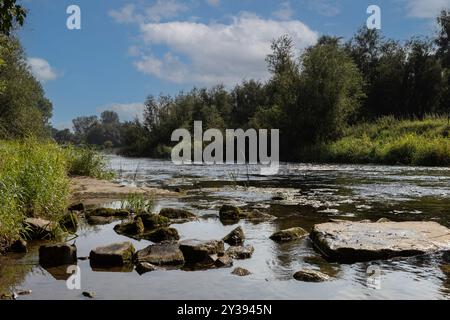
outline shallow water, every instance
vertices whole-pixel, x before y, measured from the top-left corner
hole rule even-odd
[[[33,293],[18,299],[83,299],[81,291],[95,292],[97,299],[392,299],[446,299],[450,297],[450,277],[442,272],[441,265],[445,263],[440,256],[403,258],[393,260],[343,265],[324,262],[313,249],[308,239],[282,244],[275,243],[267,238],[276,230],[298,226],[309,230],[314,224],[337,218],[354,220],[388,218],[395,221],[410,220],[434,220],[450,228],[450,168],[430,168],[346,165],[283,164],[277,176],[260,176],[258,166],[188,166],[176,167],[166,161],[111,157],[111,166],[119,172],[118,182],[127,184],[148,185],[172,189],[179,186],[183,191],[183,197],[175,199],[158,199],[155,210],[164,207],[186,208],[201,217],[199,221],[174,225],[182,239],[220,239],[238,225],[242,226],[247,238],[246,243],[254,246],[255,252],[249,260],[235,260],[233,267],[243,267],[253,272],[248,278],[231,275],[232,268],[197,271],[156,271],[139,276],[134,270],[122,270],[118,272],[92,271],[88,261],[80,261],[82,290],[68,290],[65,279],[69,276],[63,268],[46,270],[38,265],[37,242],[26,256],[10,255],[0,258],[0,293],[22,289],[31,289]],[[113,228],[116,223],[94,227],[82,224],[77,233],[76,243],[79,257],[88,256],[91,249],[116,242],[132,241],[137,250],[145,247],[152,242],[133,240],[115,233]],[[277,220],[257,224],[243,221],[236,225],[224,226],[218,219],[218,210],[225,202],[251,209],[255,208],[276,215]],[[317,269],[332,276],[332,280],[322,283],[308,283],[295,281],[291,275],[301,268]],[[370,266],[376,266],[380,269],[379,290],[369,286],[367,282],[373,279],[367,271]],[[286,198],[280,202],[270,199],[281,192]],[[119,203],[108,203],[112,208]]]

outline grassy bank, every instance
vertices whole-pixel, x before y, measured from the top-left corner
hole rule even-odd
[[[99,178],[107,178],[111,176],[107,171],[103,157],[95,151],[70,147],[62,148],[52,142],[41,142],[32,139],[24,141],[0,141],[0,246],[17,238],[24,232],[23,221],[26,217],[41,217],[57,222],[63,215],[68,204],[69,196],[69,175],[84,175]]]
[[[315,158],[309,160],[319,160],[323,162],[344,163],[370,163],[396,165],[445,166],[450,165],[450,128],[447,117],[429,117],[423,120],[397,120],[392,117],[384,117],[373,123],[362,124],[348,128],[345,132],[344,137],[334,143],[318,146],[309,151]]]

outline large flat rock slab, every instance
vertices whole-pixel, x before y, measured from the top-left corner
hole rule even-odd
[[[315,225],[310,233],[310,237],[314,244],[315,248],[323,254],[327,259],[346,263],[385,259],[396,257],[404,257],[423,254],[428,254],[443,251],[450,250],[450,229],[447,228],[435,222],[377,222],[373,223],[363,222],[337,221],[339,222],[331,222]]]

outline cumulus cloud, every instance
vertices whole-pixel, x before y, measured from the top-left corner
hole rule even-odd
[[[159,57],[153,54],[143,54],[135,64],[139,71],[172,82],[210,85],[221,83],[232,85],[244,79],[266,79],[268,75],[265,61],[265,57],[270,53],[271,41],[285,34],[290,34],[299,50],[317,42],[318,34],[310,29],[303,23],[297,20],[283,21],[262,18],[254,14],[244,13],[232,18],[230,24],[216,23],[200,23],[184,21],[175,21],[163,23],[144,23],[140,25],[141,36],[147,49],[161,45],[167,47],[168,51]]]
[[[282,3],[279,9],[273,12],[273,16],[281,20],[290,20],[294,12],[289,1],[287,1]]]
[[[123,104],[113,103],[108,105],[97,108],[97,112],[101,113],[102,112],[107,110],[114,111],[118,114],[121,121],[131,121],[137,118],[141,120],[143,119],[144,107],[144,103],[135,103]]]
[[[441,9],[450,8],[450,0],[429,0],[425,1],[421,0],[407,0],[407,5],[408,15],[412,17],[421,18],[436,18],[438,15]]]
[[[121,23],[131,23],[136,22],[143,23],[148,21],[153,22],[159,22],[164,19],[173,18],[184,12],[189,10],[188,6],[182,3],[175,0],[157,0],[156,3],[151,6],[145,7],[141,6],[137,6],[133,4],[128,4],[120,9],[116,10],[110,10],[109,14],[116,22]]]
[[[40,58],[33,57],[27,59],[27,62],[30,67],[32,74],[40,81],[44,83],[48,81],[55,80],[58,76],[57,72],[53,69],[49,63],[49,62],[44,59]]]

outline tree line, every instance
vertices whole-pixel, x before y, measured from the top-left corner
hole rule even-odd
[[[167,156],[170,152],[172,131],[179,128],[193,129],[194,120],[203,121],[204,129],[211,128],[253,128],[280,129],[280,147],[282,160],[298,160],[304,149],[322,143],[335,141],[341,137],[344,129],[350,125],[374,121],[380,117],[391,116],[400,119],[422,119],[427,115],[450,115],[450,10],[443,10],[437,19],[439,30],[433,37],[416,37],[404,42],[385,38],[379,30],[363,27],[349,40],[344,43],[340,37],[322,36],[317,43],[298,54],[291,38],[287,34],[272,42],[272,52],[266,60],[270,76],[269,81],[246,80],[229,90],[222,85],[206,88],[197,88],[174,95],[149,96],[146,100],[143,120],[120,123],[116,114],[102,114],[101,119],[94,117],[82,117],[74,120],[75,133],[63,132],[73,141],[119,147],[124,154],[144,156]]]

